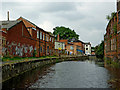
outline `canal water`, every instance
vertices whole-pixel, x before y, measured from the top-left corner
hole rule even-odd
[[[106,68],[96,65],[94,61],[89,61],[85,60],[87,61],[69,61],[57,63],[52,65],[43,67],[42,69],[40,68],[35,69],[25,73],[3,83],[3,88],[34,88],[32,89],[39,88],[108,88],[111,86],[108,83],[108,82],[110,79],[111,75],[109,71]]]

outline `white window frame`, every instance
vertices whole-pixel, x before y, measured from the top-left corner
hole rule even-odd
[[[39,31],[37,31],[37,38],[39,38]]]
[[[40,32],[40,39],[42,39],[42,32]]]

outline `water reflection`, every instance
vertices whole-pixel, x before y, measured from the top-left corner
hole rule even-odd
[[[100,67],[97,65],[96,65],[94,61],[66,61],[68,62],[63,62],[54,64],[49,66],[47,66],[41,69],[42,68],[38,68],[34,70],[32,70],[21,75],[8,81],[3,83],[3,88],[37,88],[109,88],[109,84],[107,83],[110,78],[110,74],[107,69],[103,68],[105,67]]]
[[[2,84],[2,88],[4,89],[5,88],[23,88],[21,89],[27,88],[38,80],[42,78],[42,76],[47,75],[45,74],[49,73],[50,70],[49,69],[52,65],[48,66],[46,66],[41,69],[42,68],[37,68],[33,70],[27,72],[18,76],[7,81]]]
[[[40,79],[35,83],[31,86],[28,88],[107,88],[110,86],[107,83],[108,79],[109,81],[109,76],[108,72],[105,68],[101,67],[99,67],[93,62],[88,61],[84,62],[76,62],[72,61],[70,62],[66,62],[58,63],[51,67],[50,69],[53,70],[53,71],[45,75],[44,78]]]

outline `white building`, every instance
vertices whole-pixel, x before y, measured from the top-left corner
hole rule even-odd
[[[57,41],[55,41],[55,49],[64,50],[65,50],[65,43]]]
[[[85,54],[87,55],[91,55],[91,46],[90,41],[89,43],[85,43]]]

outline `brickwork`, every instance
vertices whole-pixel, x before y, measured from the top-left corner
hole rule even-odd
[[[104,54],[106,58],[111,58],[113,60],[120,59],[119,54],[120,56],[120,33],[119,35],[120,30],[119,15],[118,11],[114,16],[109,22],[106,29],[106,34],[104,36]]]
[[[11,26],[10,27],[9,29],[7,26],[3,25],[2,32],[2,50],[3,56],[9,56],[26,57],[31,57],[35,56],[32,54],[35,54],[36,56],[37,57],[49,55],[53,55],[54,51],[54,39],[55,39],[53,35],[52,37],[52,34],[45,31],[29,21],[21,17],[20,18],[13,22],[14,21],[6,21],[7,24],[9,22]],[[17,24],[14,24],[15,23]],[[12,25],[13,24],[15,25]]]
[[[2,49],[3,56],[10,56],[8,55],[23,57],[28,57],[33,56],[33,54],[35,47],[36,42],[34,39],[33,41],[31,37],[30,39],[30,35],[25,26],[23,22],[22,21],[20,22],[13,27],[8,30],[5,31],[7,32],[2,32],[2,37],[3,35],[2,40],[2,46],[3,44]]]

